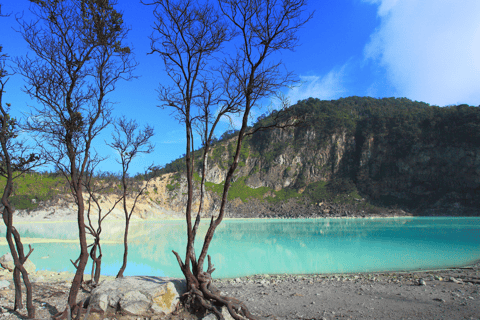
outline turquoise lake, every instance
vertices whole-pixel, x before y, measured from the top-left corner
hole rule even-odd
[[[340,273],[386,271],[403,271],[423,269],[436,269],[470,265],[480,260],[480,218],[409,218],[358,219],[310,219],[292,220],[280,219],[224,220],[217,230],[209,251],[216,269],[212,276],[217,278],[242,276],[256,274],[279,274]],[[183,259],[185,252],[186,238],[184,221],[136,221],[131,224],[129,235],[129,258],[125,275],[147,275],[183,277],[172,250],[179,252]],[[31,258],[39,270],[68,271],[74,272],[74,268],[69,259],[76,260],[79,253],[76,222],[16,224],[23,238],[36,238],[31,241],[34,249]],[[102,274],[115,275],[120,267],[123,251],[123,221],[108,221],[103,223],[102,243]],[[208,222],[205,218],[197,237],[196,250],[199,255]],[[4,238],[0,248],[0,256],[8,251]],[[2,224],[0,231],[4,236],[6,227]],[[46,244],[43,239],[57,239]],[[27,251],[29,242],[23,241]],[[88,264],[86,274],[91,269]]]

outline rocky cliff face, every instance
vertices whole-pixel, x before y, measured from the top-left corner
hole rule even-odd
[[[421,113],[412,120],[394,119],[392,127],[384,124],[381,129],[367,130],[358,123],[354,129],[339,126],[326,135],[310,125],[302,128],[277,129],[269,131],[260,136],[253,135],[247,143],[248,157],[240,162],[234,181],[244,178],[245,185],[253,189],[267,187],[271,192],[264,193],[264,198],[275,195],[273,191],[292,190],[302,194],[306,189],[312,195],[323,192],[321,188],[311,189],[311,185],[341,181],[350,183],[358,194],[357,201],[366,201],[378,207],[407,210],[416,214],[477,215],[480,202],[480,141],[474,139],[477,127],[472,127],[472,117],[478,117],[480,108],[468,107],[466,111],[458,107],[452,110],[429,106],[437,113],[437,126],[430,124],[433,120]],[[273,214],[283,207],[288,207],[287,214],[293,210],[312,211],[312,202],[305,199],[295,201],[297,206],[286,205],[292,200],[273,204],[258,198],[253,201],[235,201],[228,206],[231,212],[261,211],[265,215]],[[206,180],[215,183],[222,181],[226,172],[219,163],[225,164],[232,158],[227,145],[235,143],[235,138],[223,142],[225,146],[220,162],[210,161]],[[383,119],[370,120],[370,126],[385,123]],[[444,120],[438,120],[442,113],[452,113],[443,116]],[[334,202],[338,205],[342,201],[337,198]]]

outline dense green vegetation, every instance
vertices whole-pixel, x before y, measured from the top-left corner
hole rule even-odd
[[[413,101],[403,98],[391,98],[377,99],[366,97],[351,97],[342,99],[327,101],[311,98],[299,102],[282,113],[275,112],[261,116],[251,129],[269,125],[276,121],[284,121],[292,116],[304,119],[294,128],[289,129],[292,137],[287,143],[276,139],[272,130],[259,131],[245,139],[241,151],[239,162],[240,169],[245,166],[249,158],[261,159],[262,167],[255,167],[251,172],[267,171],[277,157],[284,152],[295,152],[304,147],[317,149],[325,145],[334,133],[345,132],[355,140],[358,147],[370,137],[375,136],[376,147],[388,147],[389,152],[385,157],[392,160],[383,162],[375,176],[369,177],[373,181],[381,181],[387,175],[397,171],[396,161],[410,154],[416,143],[431,144],[436,147],[447,146],[461,146],[467,149],[480,147],[480,108],[464,105],[443,107],[431,106],[425,103]],[[237,177],[229,192],[228,200],[238,198],[245,202],[254,198],[276,203],[292,198],[317,203],[324,201],[358,204],[361,198],[369,198],[368,186],[362,185],[358,180],[356,169],[354,165],[340,172],[330,181],[309,181],[302,167],[291,173],[292,167],[285,168],[284,176],[293,174],[295,182],[291,187],[276,191],[268,187],[250,188],[245,183],[246,177]],[[15,181],[15,187],[11,200],[17,209],[33,209],[38,206],[39,201],[50,199],[58,194],[67,192],[64,176],[51,173],[29,173]],[[209,163],[216,163],[221,169],[226,169],[233,156],[237,131],[231,130],[224,133],[219,140],[213,140]],[[179,189],[181,173],[185,171],[184,156],[168,164],[163,168],[156,168],[146,176],[140,174],[134,178],[138,181],[171,172],[176,173],[166,187],[170,192]],[[102,192],[111,193],[118,192],[118,178],[113,174],[103,174],[95,179],[109,182],[107,188]],[[199,149],[194,153],[196,172],[200,172],[203,150]],[[223,185],[206,182],[206,188],[220,195],[223,190]],[[398,199],[384,198],[379,202],[390,205],[399,204]],[[358,163],[360,155],[357,147],[356,151],[349,155],[353,163]],[[308,134],[315,131],[315,139],[309,139]],[[195,181],[200,182],[200,176],[195,173]],[[332,168],[316,168],[327,171]],[[0,187],[4,181],[0,179]]]
[[[51,199],[58,194],[66,191],[66,182],[63,176],[53,173],[39,174],[41,173],[26,173],[14,180],[14,185],[12,195],[9,199],[10,203],[17,209],[34,209],[38,207],[39,202]],[[0,187],[2,191],[5,188],[6,178],[0,176]]]
[[[388,98],[378,99],[367,97],[350,97],[328,101],[311,98],[298,102],[283,112],[274,111],[270,114],[261,115],[251,129],[256,129],[294,117],[302,119],[293,130],[292,138],[288,143],[276,140],[272,130],[261,130],[246,139],[243,145],[239,163],[242,168],[250,156],[262,160],[262,168],[255,168],[254,174],[260,170],[267,170],[278,156],[286,151],[295,152],[304,147],[315,149],[320,148],[330,141],[332,135],[343,132],[356,139],[357,149],[354,153],[348,155],[353,163],[359,163],[361,145],[370,137],[374,136],[376,147],[390,150],[386,156],[390,161],[384,161],[376,175],[369,178],[380,182],[385,176],[397,172],[396,161],[409,155],[416,144],[420,142],[438,147],[445,146],[480,147],[480,108],[466,105],[439,107],[403,98]],[[308,181],[302,169],[295,173],[296,180],[294,186],[276,192],[268,188],[250,188],[245,185],[245,178],[238,178],[229,192],[229,199],[239,198],[246,202],[250,198],[265,199],[272,202],[276,202],[292,198],[308,197],[314,203],[326,200],[336,202],[349,202],[356,203],[361,198],[359,190],[367,190],[366,186],[358,185],[356,168],[354,164],[336,175],[332,181],[322,181],[316,182]],[[233,154],[235,131],[230,130],[214,143],[210,161],[225,169]],[[182,172],[183,159],[178,159],[164,167],[164,172]],[[219,194],[224,186],[207,183],[208,188]],[[398,199],[382,199],[384,203],[395,204]],[[315,139],[308,138],[310,132],[315,132]],[[332,168],[318,168],[327,171]],[[202,162],[197,161],[198,168]],[[200,157],[201,151],[195,154]]]
[[[401,156],[408,152],[415,141],[441,141],[445,144],[462,143],[480,144],[480,113],[479,108],[466,105],[452,106],[442,108],[403,98],[388,98],[378,99],[367,97],[350,97],[336,100],[327,101],[311,98],[299,102],[280,116],[274,113],[256,123],[254,128],[271,124],[276,115],[279,119],[295,116],[300,117],[305,116],[305,121],[295,129],[293,146],[298,147],[303,142],[308,131],[315,131],[317,137],[316,142],[318,147],[322,146],[332,134],[345,130],[351,135],[355,135],[359,138],[374,134],[385,142],[396,144],[398,154],[395,156]],[[267,160],[281,153],[286,146],[271,144],[270,131],[261,131],[256,133],[250,141],[256,150],[270,150],[262,155]]]
[[[308,131],[316,131],[316,147],[322,146],[331,135],[345,129],[350,135],[355,135],[359,138],[374,134],[385,142],[394,143],[398,152],[397,156],[404,155],[410,149],[414,142],[419,140],[428,141],[432,140],[441,141],[445,144],[460,143],[480,144],[480,113],[479,108],[465,105],[442,107],[432,106],[422,102],[412,101],[406,98],[388,98],[378,99],[367,97],[358,97],[354,96],[330,101],[311,98],[299,101],[284,112],[280,113],[274,111],[270,114],[259,118],[251,129],[269,125],[276,121],[281,122],[293,116],[305,119],[295,129],[292,147],[297,148],[306,142],[305,137]],[[240,161],[244,161],[250,152],[263,158],[268,164],[289,146],[283,143],[272,141],[270,129],[257,132],[246,140],[243,147]],[[227,142],[239,132],[231,130],[223,134],[219,140],[214,142],[211,160],[219,163],[222,167],[226,167],[226,163],[222,163],[222,155],[228,151],[229,157],[233,152],[234,144]],[[185,169],[184,158],[182,157],[167,164],[160,173],[181,172]],[[197,165],[200,165],[201,149],[196,152]]]
[[[63,175],[59,172],[45,172],[41,173],[35,172],[30,172],[22,175],[14,180],[13,192],[9,199],[10,203],[18,210],[32,210],[37,208],[40,202],[53,199],[59,195],[70,195],[69,186]],[[122,189],[120,181],[121,177],[113,173],[105,172],[99,174],[92,178],[92,183],[96,185],[97,192],[104,194],[120,194]],[[133,190],[137,190],[141,181],[136,177],[131,179],[133,183],[132,186]],[[0,190],[5,189],[6,178],[0,176]]]

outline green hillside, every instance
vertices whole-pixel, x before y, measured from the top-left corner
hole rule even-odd
[[[55,195],[66,192],[65,180],[63,176],[55,174],[44,174],[33,172],[29,173],[26,173],[15,179],[12,194],[9,199],[10,203],[17,209],[33,209],[37,208],[40,201],[51,200]],[[4,190],[6,182],[6,178],[0,176],[0,190]],[[32,199],[36,199],[33,202]]]
[[[480,200],[476,190],[480,189],[478,163],[469,170],[477,173],[472,177],[467,176],[465,170],[454,173],[456,167],[472,159],[446,159],[436,153],[440,150],[450,150],[455,147],[456,153],[471,150],[480,150],[480,108],[466,105],[439,107],[403,98],[390,98],[378,99],[366,97],[351,97],[330,101],[324,101],[312,98],[300,101],[281,114],[273,113],[259,117],[252,129],[268,125],[275,121],[282,121],[293,116],[306,119],[293,129],[287,129],[290,138],[282,138],[279,129],[259,131],[245,139],[238,168],[240,172],[249,158],[259,164],[246,173],[239,173],[229,192],[229,201],[238,198],[245,202],[250,198],[262,199],[271,203],[279,203],[290,198],[307,199],[312,203],[325,201],[356,204],[363,198],[367,199],[361,206],[397,206],[415,208],[423,202],[431,205],[447,197],[452,197],[451,201],[465,200],[464,204],[470,206],[480,205]],[[252,175],[267,176],[268,171],[279,165],[274,162],[282,155],[292,157],[293,153],[306,160],[293,174],[290,165],[282,168],[285,177],[294,177],[295,183],[276,191],[268,187],[249,187],[245,180]],[[345,152],[337,170],[332,169],[335,165],[332,161],[323,163],[311,155],[301,154],[311,150],[320,150],[332,148],[332,136],[345,133],[345,139],[352,142],[350,147]],[[226,169],[229,161],[233,156],[236,132],[228,131],[215,143],[209,159],[209,167],[216,165],[221,169]],[[166,165],[160,172],[184,172],[184,159],[180,158]],[[441,171],[441,166],[455,169],[444,178],[421,176]],[[362,164],[368,139],[373,142],[370,152],[374,155],[368,161],[368,165]],[[413,159],[426,154],[430,162],[417,168]],[[207,188],[219,194],[224,185],[207,183]],[[414,171],[406,175],[398,168],[404,161]],[[324,173],[323,178],[313,177],[307,172],[313,168]],[[200,173],[202,149],[195,155],[197,168]],[[384,190],[386,183],[395,184],[396,180],[399,186]],[[407,191],[416,188],[423,189],[416,193]],[[313,140],[308,137],[313,131],[316,136]]]
[[[324,202],[352,206],[359,210],[374,210],[378,207],[407,208],[413,210],[435,207],[478,208],[480,204],[480,108],[466,105],[439,107],[403,98],[388,98],[351,97],[327,101],[312,98],[298,102],[282,113],[273,112],[259,117],[251,130],[293,117],[302,119],[295,128],[259,131],[245,139],[241,152],[238,168],[229,192],[228,199],[247,205],[253,201],[257,204],[262,203],[269,210],[289,201],[305,204],[320,204]],[[11,200],[17,209],[34,209],[42,202],[69,191],[63,176],[51,173],[29,173],[16,180]],[[228,131],[214,141],[209,156],[209,170],[216,170],[218,174],[227,169],[234,153],[237,131]],[[183,194],[174,195],[181,189],[181,178],[185,171],[184,158],[179,158],[147,175],[147,178],[175,172],[167,186],[171,199],[181,199]],[[119,191],[118,177],[103,174],[95,179],[106,182],[103,193],[115,193]],[[206,188],[214,195],[220,196],[223,189],[223,183],[206,182]],[[202,150],[195,151],[196,181],[200,181]],[[0,178],[0,187],[5,185],[5,180]],[[145,176],[136,176],[137,181]]]

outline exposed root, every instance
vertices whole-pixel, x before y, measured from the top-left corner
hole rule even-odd
[[[88,315],[90,312],[90,305],[86,310],[85,307],[85,303],[86,299],[84,299],[76,304],[72,310],[68,304],[65,310],[54,315],[52,319],[58,320],[62,320],[64,319],[71,320],[74,315],[75,315],[75,319],[82,319],[80,318],[82,314],[86,314],[85,318],[83,319],[87,319]]]
[[[221,304],[226,306],[230,314],[234,319],[239,320],[249,319],[252,320],[257,320],[250,312],[243,302],[233,297],[223,296],[221,295],[219,290],[212,284],[212,279],[209,273],[205,272],[203,275],[198,277],[201,282],[201,290],[204,294],[206,298],[210,300]]]
[[[204,298],[204,294],[199,290],[193,287],[192,290],[182,295],[183,305],[193,313],[204,312],[211,312],[215,314],[217,318],[221,320],[225,320],[221,313],[210,300]]]

